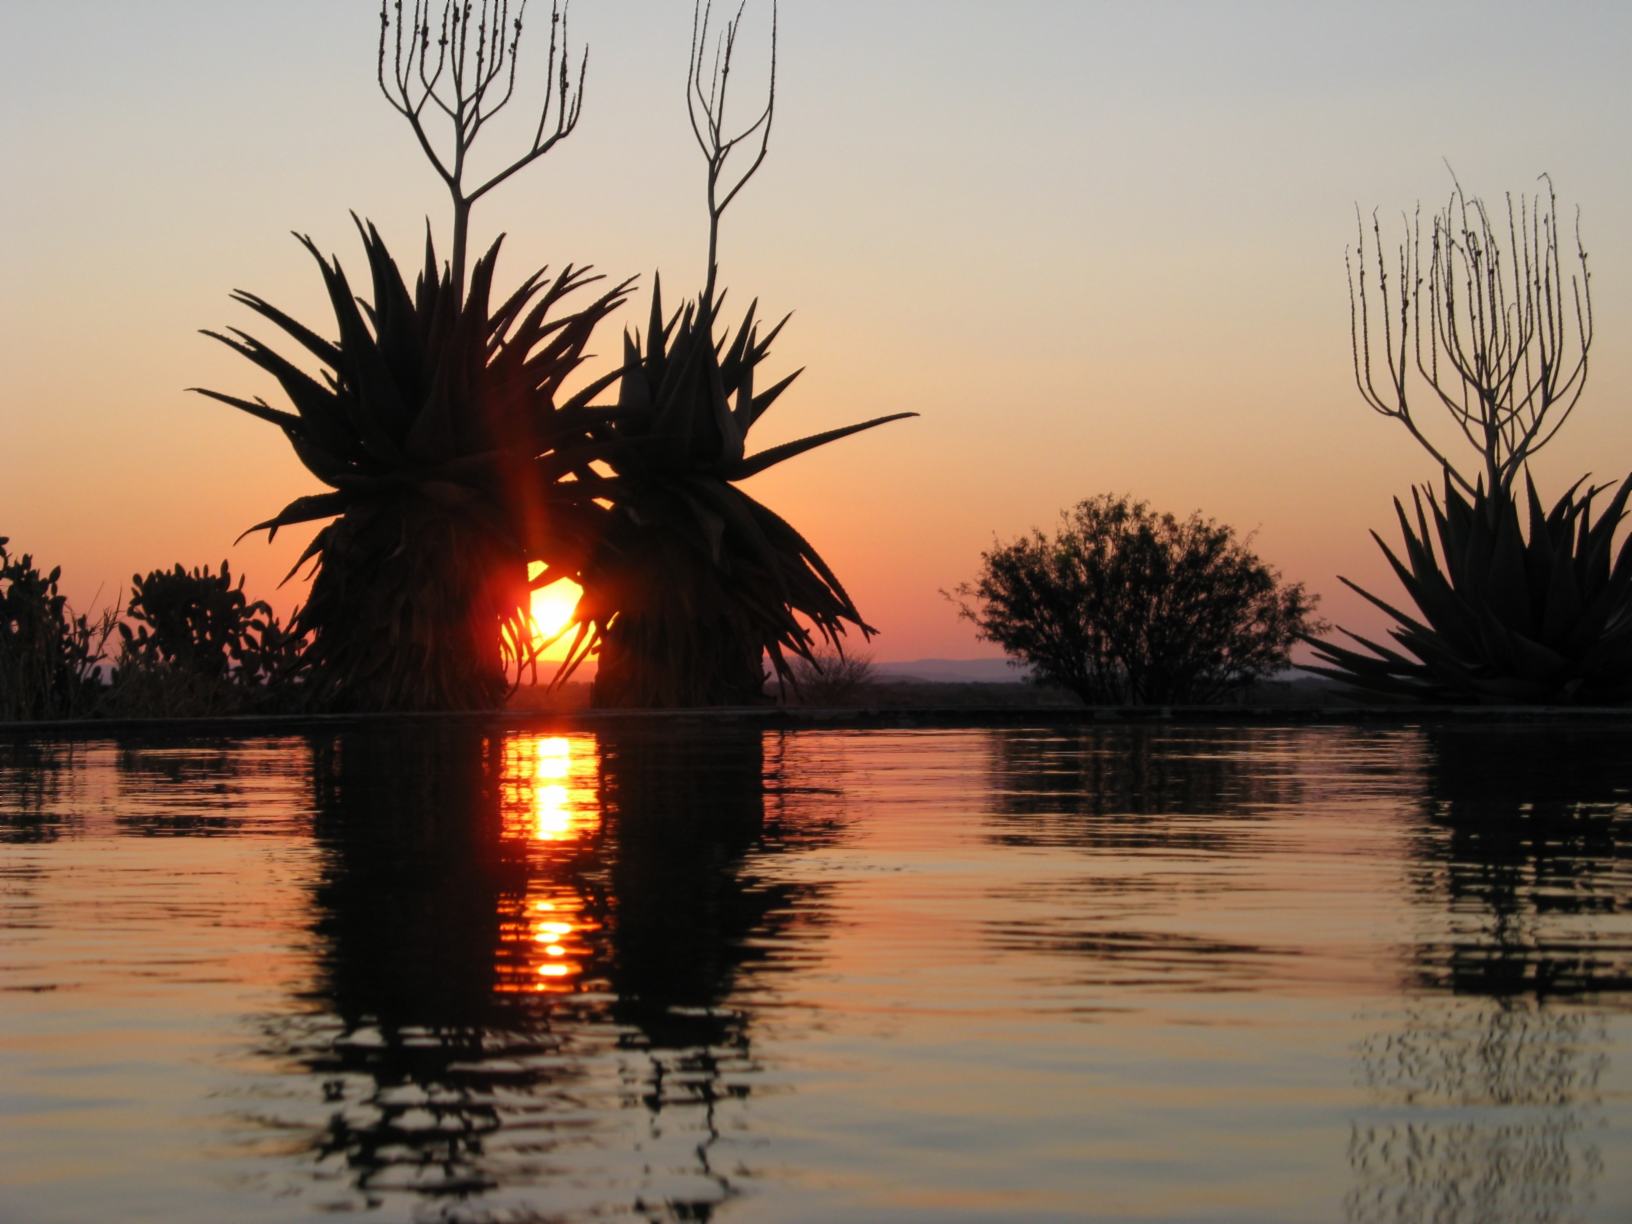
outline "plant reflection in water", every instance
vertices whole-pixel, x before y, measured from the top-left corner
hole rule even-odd
[[[1614,916],[1632,911],[1632,785],[1623,769],[1625,725],[1574,724],[1564,734],[1472,722],[1401,729],[1208,730],[1129,727],[995,736],[988,836],[1002,846],[1083,854],[1084,875],[1055,884],[1057,905],[989,924],[989,940],[1004,952],[1050,952],[1078,966],[1081,982],[1099,989],[1155,978],[1196,990],[1256,990],[1296,981],[1309,950],[1188,936],[1185,907],[1227,908],[1231,886],[1218,861],[1274,861],[1289,830],[1277,813],[1331,808],[1359,776],[1351,758],[1393,771],[1376,792],[1396,791],[1416,939],[1399,949],[1400,1006],[1361,1015],[1353,1078],[1367,1102],[1352,1118],[1348,1156],[1354,1179],[1342,1205],[1351,1224],[1428,1220],[1444,1223],[1578,1218],[1595,1199],[1605,1162],[1596,1139],[1605,1121],[1601,1088],[1612,1046],[1603,1011],[1581,1006],[1596,999],[1621,1006],[1632,989],[1632,938]]]
[[[1427,913],[1445,913],[1411,952],[1406,977],[1416,999],[1358,1048],[1358,1079],[1375,1104],[1355,1122],[1349,1150],[1356,1182],[1345,1203],[1353,1223],[1424,1219],[1448,1222],[1574,1219],[1590,1206],[1605,1161],[1594,1137],[1603,1122],[1599,1087],[1611,1042],[1602,1015],[1570,1004],[1632,990],[1632,950],[1622,930],[1593,920],[1632,907],[1632,794],[1620,765],[1624,728],[1585,725],[1555,737],[1472,724],[1429,728],[1426,740],[1426,786],[1413,842],[1412,885]]]
[[[714,1167],[724,1105],[748,1095],[751,1019],[721,1002],[767,952],[810,890],[758,880],[751,863],[779,847],[765,824],[761,733],[710,728],[707,735],[495,735],[447,724],[415,731],[348,731],[316,745],[316,828],[328,862],[315,902],[320,977],[313,1011],[275,1026],[278,1052],[322,1083],[321,1121],[308,1129],[316,1176],[342,1204],[379,1203],[394,1192],[459,1200],[480,1194],[482,1210],[599,1210],[636,1187],[635,1203],[699,1217],[734,1192],[731,1177]]]

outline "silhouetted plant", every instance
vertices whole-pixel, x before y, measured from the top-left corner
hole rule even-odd
[[[1425,270],[1419,211],[1398,252],[1396,284],[1391,292],[1380,224],[1373,213],[1370,245],[1360,224],[1356,252],[1348,258],[1352,354],[1358,388],[1373,411],[1400,422],[1466,496],[1474,495],[1480,482],[1492,492],[1510,496],[1518,474],[1532,456],[1552,440],[1573,411],[1584,389],[1593,330],[1589,271],[1577,219],[1575,239],[1579,274],[1564,275],[1554,190],[1545,174],[1546,196],[1507,198],[1507,226],[1495,221],[1481,198],[1469,199],[1456,181],[1447,203],[1432,219]],[[1470,480],[1424,432],[1409,403],[1413,369],[1479,456],[1480,471]],[[1374,260],[1380,306],[1374,324],[1368,278]]]
[[[218,575],[205,566],[188,570],[178,563],[172,570],[153,570],[147,576],[133,575],[126,615],[129,619],[118,626],[124,657],[179,668],[213,678],[226,679],[240,659],[255,619],[271,617],[271,608],[263,601],[250,602],[243,592],[244,578],[233,584],[228,563],[224,560]]]
[[[60,566],[42,574],[30,554],[13,555],[8,550],[9,537],[0,536],[0,722],[81,717],[92,710],[102,688],[99,669],[116,617],[111,609],[95,617],[74,614],[59,589]]]
[[[1194,514],[1184,522],[1126,498],[1102,494],[1062,513],[1062,526],[1052,539],[1037,531],[983,553],[979,578],[956,589],[961,614],[976,625],[980,635],[1031,666],[1037,680],[1067,688],[1089,703],[1186,703],[1214,701],[1287,667],[1291,644],[1320,627],[1313,617],[1316,600],[1300,583],[1287,583],[1222,525]]]
[[[1611,555],[1612,537],[1624,513],[1629,486],[1624,484],[1595,523],[1592,500],[1607,488],[1580,479],[1545,513],[1530,477],[1522,508],[1515,484],[1528,459],[1556,436],[1585,389],[1593,327],[1587,256],[1576,231],[1578,274],[1564,275],[1554,193],[1546,176],[1547,195],[1507,202],[1506,237],[1481,199],[1468,199],[1459,184],[1433,222],[1425,262],[1419,222],[1399,249],[1398,283],[1391,292],[1379,224],[1372,220],[1380,322],[1372,322],[1366,237],[1361,227],[1358,259],[1350,261],[1351,331],[1357,384],[1372,409],[1401,423],[1444,471],[1444,508],[1429,488],[1414,489],[1415,527],[1397,498],[1395,504],[1404,537],[1404,563],[1373,533],[1416,607],[1415,616],[1342,579],[1397,620],[1389,635],[1408,654],[1348,632],[1365,651],[1316,642],[1317,670],[1362,688],[1408,699],[1516,702],[1623,701],[1632,695],[1632,554]],[[1422,430],[1409,405],[1412,368],[1479,455],[1480,469],[1470,480]],[[1385,386],[1380,387],[1374,343],[1379,327]]]
[[[707,162],[708,268],[703,295],[666,320],[657,284],[645,338],[626,336],[617,416],[607,428],[605,458],[613,471],[604,539],[579,577],[586,592],[577,612],[578,635],[562,679],[591,651],[600,651],[593,700],[599,706],[675,706],[748,703],[762,700],[766,652],[779,679],[789,676],[789,656],[809,658],[816,636],[838,651],[846,624],[873,634],[830,567],[795,528],[734,484],[827,442],[913,414],[899,412],[746,455],[746,435],[798,374],[766,386],[755,374],[786,319],[761,335],[754,302],[736,332],[717,337],[714,326],[723,296],[716,291],[720,218],[766,157],[775,107],[777,18],[772,10],[770,79],[767,100],[755,121],[733,136],[726,127],[726,93],[741,15],[728,22],[716,45],[712,76],[705,72],[711,9],[695,6],[686,98],[693,131]],[[739,147],[753,150],[752,161],[739,176],[726,171],[728,160]]]
[[[1509,703],[1618,703],[1632,700],[1632,539],[1615,551],[1612,540],[1625,515],[1632,482],[1628,477],[1595,520],[1591,504],[1608,487],[1572,487],[1546,512],[1531,481],[1527,481],[1528,539],[1513,496],[1478,487],[1471,500],[1447,479],[1443,504],[1414,490],[1415,523],[1397,499],[1395,504],[1405,542],[1403,561],[1373,533],[1419,614],[1413,617],[1345,579],[1341,580],[1398,621],[1389,634],[1406,653],[1350,633],[1369,653],[1315,641],[1316,656],[1328,666],[1309,669],[1382,694],[1432,701],[1474,700]]]
[[[875,670],[870,654],[822,650],[814,653],[811,657],[794,659],[790,683],[796,700],[802,705],[833,707],[853,704],[869,696],[875,681]]]
[[[775,14],[769,98],[757,121],[733,137],[724,130],[726,89],[741,13],[726,25],[704,93],[710,10],[695,8],[688,78],[688,114],[708,162],[709,269],[702,299],[665,323],[657,290],[646,345],[629,338],[623,367],[556,407],[562,381],[578,366],[593,326],[621,301],[627,282],[574,315],[546,322],[549,307],[590,278],[569,266],[552,284],[538,273],[497,310],[488,310],[497,245],[463,277],[473,203],[571,133],[581,112],[583,68],[574,87],[566,51],[565,9],[552,8],[548,93],[532,140],[520,158],[471,187],[467,157],[482,128],[513,98],[524,4],[447,2],[434,32],[428,0],[382,5],[378,81],[450,191],[454,213],[453,265],[440,272],[428,239],[425,267],[412,296],[373,227],[363,231],[374,281],[373,303],[359,306],[339,268],[303,239],[324,270],[341,337],[331,343],[249,293],[236,298],[284,330],[326,367],[322,382],[243,332],[218,337],[278,379],[296,412],[217,392],[205,393],[282,427],[304,464],[334,491],[297,500],[253,531],[332,517],[300,561],[316,560],[314,584],[294,629],[311,640],[302,661],[307,696],[323,709],[472,707],[496,704],[504,694],[504,667],[533,660],[526,564],[543,563],[533,588],[569,576],[586,587],[573,654],[560,680],[591,650],[602,652],[595,699],[602,705],[675,705],[759,700],[765,650],[784,676],[787,653],[809,656],[814,631],[836,647],[845,622],[871,633],[831,570],[796,531],[732,484],[815,446],[897,417],[884,417],[745,456],[744,435],[792,379],[755,394],[755,372],[778,328],[761,338],[752,307],[735,339],[714,336],[719,218],[765,158],[775,100]],[[438,151],[425,120],[439,111],[452,125],[452,152]],[[758,154],[740,177],[725,173],[732,152],[757,140]],[[591,400],[614,381],[622,382],[617,408],[593,408]]]
[[[453,214],[452,265],[440,267],[428,233],[424,266],[413,292],[375,229],[358,222],[370,266],[373,301],[356,299],[337,260],[326,260],[308,238],[301,240],[322,268],[340,336],[332,342],[250,293],[234,297],[282,329],[324,367],[319,379],[242,331],[215,336],[275,377],[292,403],[293,413],[254,399],[203,392],[283,428],[302,463],[332,491],[298,499],[252,531],[328,519],[290,575],[313,560],[313,588],[292,629],[309,642],[300,665],[306,702],[319,709],[467,708],[497,705],[507,688],[505,666],[519,670],[533,658],[527,566],[559,549],[581,558],[598,509],[587,492],[529,470],[541,455],[583,441],[594,413],[587,405],[610,378],[558,408],[560,386],[578,365],[593,327],[622,297],[621,285],[574,314],[548,318],[560,298],[595,279],[570,265],[552,281],[540,270],[497,307],[490,306],[498,242],[465,275],[470,217],[475,202],[570,135],[580,115],[585,55],[574,87],[568,58],[565,10],[552,4],[546,93],[533,136],[522,155],[476,182],[469,157],[481,132],[515,95],[525,2],[446,0],[434,31],[430,0],[384,0],[376,72],[382,94],[410,124],[420,148],[449,190]],[[440,148],[431,130],[439,113],[451,127],[451,144]],[[565,468],[585,473],[591,460],[579,447]]]
[[[104,712],[125,716],[196,716],[273,709],[289,702],[300,655],[298,638],[281,624],[264,601],[249,601],[243,592],[243,577],[234,584],[225,560],[218,575],[205,566],[188,570],[181,566],[134,576],[124,621],[119,622],[120,653],[103,706]]]
[[[301,239],[323,270],[340,338],[329,342],[252,293],[233,297],[282,329],[325,367],[321,381],[241,330],[211,334],[276,378],[296,411],[213,391],[201,392],[281,427],[302,463],[332,491],[299,498],[251,531],[332,518],[310,543],[291,575],[311,559],[316,572],[309,597],[294,621],[295,633],[311,636],[301,664],[308,703],[323,709],[470,708],[496,705],[507,689],[503,666],[524,663],[532,647],[526,563],[555,547],[587,549],[580,524],[595,509],[582,490],[537,479],[538,456],[582,441],[602,414],[588,404],[611,379],[601,379],[558,407],[560,386],[579,364],[593,328],[620,300],[626,286],[615,287],[576,313],[548,317],[561,298],[598,278],[570,266],[552,280],[537,272],[497,308],[488,307],[499,242],[477,261],[463,303],[450,271],[440,269],[428,237],[423,268],[412,293],[375,228],[359,223],[372,277],[372,303],[357,299],[337,260],[325,260],[309,239]]]

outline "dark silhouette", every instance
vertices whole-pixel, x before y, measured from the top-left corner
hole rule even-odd
[[[596,324],[623,300],[627,281],[574,314],[546,318],[561,297],[593,279],[570,265],[551,282],[540,271],[500,306],[491,306],[497,242],[464,278],[469,219],[473,203],[571,134],[581,111],[584,66],[572,84],[564,9],[552,8],[548,91],[532,141],[517,160],[471,187],[466,157],[483,128],[514,96],[524,5],[446,3],[435,31],[426,0],[382,5],[377,79],[449,189],[455,214],[452,266],[441,269],[428,235],[424,268],[413,293],[376,231],[360,224],[373,282],[372,300],[359,301],[338,265],[303,240],[322,268],[341,338],[332,343],[251,293],[235,295],[323,364],[321,380],[240,330],[218,338],[278,380],[295,411],[209,390],[203,393],[282,428],[304,465],[332,491],[298,499],[251,531],[330,519],[301,559],[315,563],[311,594],[292,627],[307,643],[297,668],[304,705],[330,711],[493,707],[538,654],[529,613],[530,590],[569,577],[586,590],[562,684],[587,654],[601,652],[595,703],[625,706],[729,704],[762,700],[764,653],[785,677],[789,656],[810,657],[814,632],[835,649],[846,624],[872,633],[829,567],[797,531],[734,485],[794,455],[910,413],[878,418],[745,455],[744,437],[794,377],[767,386],[754,375],[782,324],[762,335],[752,306],[734,338],[715,336],[719,220],[767,155],[775,98],[775,9],[772,15],[770,91],[758,119],[734,136],[725,128],[727,88],[741,14],[727,24],[705,79],[711,9],[697,7],[688,62],[687,111],[708,163],[709,267],[701,299],[666,321],[656,285],[646,343],[626,336],[624,366],[556,404]],[[426,121],[440,112],[452,125],[452,152],[437,150]],[[757,142],[757,155],[738,176],[725,169],[733,153]],[[616,407],[594,406],[594,398],[616,381],[621,389]]]
[[[1394,618],[1393,647],[1345,631],[1362,649],[1313,641],[1321,672],[1368,690],[1406,699],[1513,703],[1620,702],[1632,699],[1632,548],[1612,556],[1611,544],[1632,491],[1629,475],[1594,522],[1592,500],[1609,487],[1578,479],[1547,513],[1528,471],[1528,459],[1550,442],[1571,415],[1585,388],[1594,329],[1587,258],[1576,223],[1576,270],[1564,274],[1555,195],[1546,177],[1547,194],[1507,201],[1507,224],[1493,220],[1483,200],[1466,197],[1459,183],[1433,222],[1425,254],[1419,214],[1400,246],[1393,289],[1375,213],[1369,250],[1363,223],[1349,270],[1352,352],[1357,385],[1372,410],[1403,425],[1443,472],[1443,505],[1430,486],[1412,489],[1415,519],[1394,499],[1405,547],[1403,560],[1373,533],[1417,610],[1413,616],[1343,578],[1346,584]],[[1411,384],[1418,377],[1479,457],[1470,479],[1424,431],[1412,410]],[[1377,310],[1368,283],[1375,259]],[[1520,471],[1526,472],[1526,495],[1516,492]]]
[[[1416,617],[1342,580],[1397,620],[1388,632],[1402,652],[1345,630],[1365,651],[1309,639],[1323,665],[1308,669],[1389,697],[1442,702],[1465,701],[1504,704],[1620,704],[1632,699],[1632,539],[1613,546],[1632,492],[1630,475],[1594,520],[1593,501],[1605,488],[1575,484],[1546,512],[1531,482],[1523,509],[1512,497],[1479,489],[1470,502],[1447,481],[1443,509],[1433,495],[1413,490],[1415,524],[1395,501],[1406,550],[1402,561],[1373,533],[1418,612]]]
[[[309,239],[302,240],[322,269],[341,339],[329,343],[252,293],[234,297],[280,328],[327,368],[320,382],[245,332],[209,333],[278,379],[296,411],[212,391],[205,394],[280,427],[304,465],[331,490],[297,499],[251,532],[333,518],[318,532],[294,569],[312,561],[315,574],[309,596],[293,622],[295,636],[309,638],[298,668],[304,704],[326,711],[491,708],[507,693],[506,663],[519,672],[534,652],[527,564],[536,558],[573,567],[600,512],[587,486],[554,480],[540,468],[580,449],[598,414],[589,404],[609,380],[600,380],[558,404],[564,382],[577,370],[596,324],[619,304],[627,285],[616,286],[576,312],[548,316],[566,295],[598,279],[570,266],[552,280],[537,273],[500,305],[489,306],[499,244],[478,260],[464,298],[427,239],[424,268],[411,292],[376,229],[359,224],[370,265],[374,300],[360,304],[338,262],[324,259]]]
[[[249,601],[243,592],[243,577],[234,584],[226,560],[217,575],[207,565],[188,570],[181,566],[134,575],[125,615],[117,627],[121,644],[108,691],[100,697],[99,712],[117,716],[166,717],[203,716],[280,708],[292,701],[286,688],[299,661],[300,643],[263,601]]]
[[[803,705],[813,707],[839,707],[859,704],[875,699],[879,679],[870,653],[842,652],[828,650],[815,652],[809,660],[801,658],[794,661],[792,673],[788,678],[792,699]]]
[[[300,498],[251,531],[330,519],[300,559],[315,563],[312,591],[293,628],[309,641],[298,666],[303,704],[323,711],[492,708],[507,692],[506,667],[518,676],[536,657],[530,613],[529,562],[576,572],[597,512],[592,491],[559,487],[560,475],[588,470],[589,403],[610,380],[594,383],[566,405],[555,402],[597,324],[622,300],[625,283],[574,313],[547,318],[562,297],[598,278],[569,265],[552,280],[539,270],[501,304],[493,304],[497,241],[466,275],[469,223],[474,203],[569,136],[581,116],[586,50],[573,83],[564,8],[552,2],[545,94],[532,138],[520,156],[485,178],[473,179],[470,155],[483,129],[515,96],[526,2],[446,0],[434,29],[431,0],[386,0],[381,7],[376,79],[385,98],[409,122],[421,150],[449,190],[453,213],[451,265],[440,266],[428,231],[423,269],[413,292],[375,229],[358,222],[371,269],[372,301],[358,300],[340,267],[303,238],[325,278],[340,338],[332,343],[251,293],[233,296],[289,335],[325,368],[320,380],[242,331],[214,335],[276,379],[294,407],[293,414],[256,399],[202,392],[280,427],[307,469],[333,491]],[[430,130],[445,118],[452,146],[441,149]],[[567,458],[544,473],[538,462]]]
[[[82,717],[94,707],[102,691],[99,670],[117,619],[111,610],[95,617],[74,613],[59,588],[60,566],[42,574],[30,554],[13,555],[8,550],[9,537],[0,536],[0,722]]]
[[[1184,522],[1125,497],[1101,495],[1062,513],[1062,524],[1052,540],[1039,531],[983,552],[979,578],[956,589],[961,615],[975,624],[982,639],[997,643],[1012,657],[1030,666],[1037,681],[1070,689],[1086,703],[1143,704],[1199,703],[1219,700],[1287,667],[1291,644],[1319,626],[1312,616],[1317,600],[1298,583],[1285,583],[1225,526],[1194,514]]]

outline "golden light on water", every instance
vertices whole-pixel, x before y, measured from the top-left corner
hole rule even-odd
[[[506,742],[501,783],[504,837],[511,841],[524,839],[532,843],[575,842],[599,825],[598,795],[595,784],[592,740],[588,737],[516,736]]]
[[[523,894],[509,893],[500,900],[501,940],[497,990],[503,993],[569,993],[575,990],[592,952],[591,937],[601,929],[568,871],[601,823],[593,737],[517,735],[506,741],[501,786],[503,805],[503,837],[513,853],[525,855],[528,876]]]

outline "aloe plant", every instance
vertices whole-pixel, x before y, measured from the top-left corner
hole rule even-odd
[[[872,632],[834,572],[797,529],[734,484],[812,449],[914,413],[890,414],[747,454],[747,435],[798,375],[797,371],[760,390],[754,374],[787,319],[761,334],[754,303],[733,336],[718,344],[710,332],[715,308],[689,304],[665,322],[660,283],[656,284],[645,339],[626,334],[616,413],[604,425],[604,455],[614,475],[599,487],[610,502],[603,538],[579,576],[585,591],[575,619],[578,632],[563,679],[591,649],[600,651],[593,700],[602,706],[666,706],[745,703],[760,700],[766,678],[760,661],[767,652],[779,678],[791,675],[791,657],[810,659],[814,635],[838,651],[847,623],[868,637]]]
[[[504,666],[524,660],[531,646],[527,562],[587,555],[598,510],[581,490],[537,479],[536,464],[545,453],[572,453],[595,434],[604,411],[589,405],[613,377],[602,378],[558,405],[563,382],[579,366],[594,326],[621,301],[628,283],[615,286],[576,312],[550,316],[564,298],[599,278],[569,266],[553,279],[539,271],[497,307],[489,306],[499,241],[475,263],[466,294],[439,263],[428,234],[422,270],[412,292],[375,228],[358,221],[371,277],[372,301],[358,300],[337,259],[325,259],[308,237],[300,240],[322,269],[339,337],[329,341],[252,293],[233,297],[280,329],[324,369],[318,378],[242,330],[207,332],[277,379],[293,410],[207,389],[200,392],[277,426],[326,492],[300,497],[248,531],[268,531],[327,519],[290,574],[313,563],[312,591],[293,623],[296,635],[311,635],[302,660],[303,691],[314,708],[333,710],[468,708],[496,705],[506,689]]]
[[[764,105],[752,122],[732,134],[726,118],[727,85],[743,10],[724,24],[709,67],[711,5],[695,2],[687,86],[688,118],[707,167],[708,246],[704,290],[666,321],[658,282],[644,339],[626,333],[617,412],[603,429],[604,458],[614,474],[601,485],[607,504],[600,543],[583,567],[574,643],[557,681],[564,680],[588,653],[600,652],[592,700],[599,706],[669,706],[752,703],[763,699],[765,654],[780,680],[795,680],[790,657],[811,660],[816,642],[840,653],[846,625],[873,634],[833,571],[807,540],[780,516],[736,487],[736,483],[813,448],[914,413],[896,413],[828,431],[748,455],[746,436],[799,373],[767,385],[756,373],[787,318],[761,334],[755,302],[734,334],[715,335],[723,293],[716,293],[721,217],[766,159],[774,115],[777,74],[777,12],[771,10],[769,83]],[[726,169],[738,149],[748,155],[745,170]],[[588,472],[579,472],[579,488],[595,484]]]
[[[1618,704],[1632,700],[1632,539],[1615,549],[1614,538],[1632,496],[1632,475],[1622,482],[1595,517],[1593,501],[1611,488],[1577,482],[1547,511],[1527,475],[1524,511],[1513,494],[1477,484],[1470,499],[1447,475],[1442,506],[1430,491],[1413,490],[1414,518],[1396,498],[1395,505],[1404,540],[1403,558],[1372,533],[1416,608],[1413,616],[1344,578],[1346,584],[1395,619],[1391,647],[1348,632],[1363,651],[1319,641],[1311,643],[1322,666],[1309,669],[1374,692],[1416,700],[1503,703]]]

